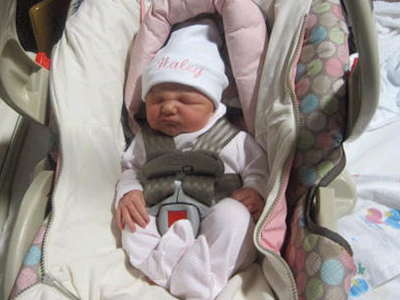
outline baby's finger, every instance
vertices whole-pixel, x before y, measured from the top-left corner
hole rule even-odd
[[[232,193],[231,197],[236,200],[240,202],[243,202],[247,197],[247,196],[244,192],[243,194],[240,190],[238,191],[234,191],[236,192]]]
[[[127,210],[129,209],[123,209],[121,215],[122,213],[123,221],[123,229],[126,226],[128,226],[132,232],[134,232],[136,231],[136,227],[129,211]]]
[[[121,210],[122,209],[118,208],[116,214],[117,225],[120,230],[122,231],[124,227],[123,224],[122,219]]]
[[[240,201],[242,204],[249,208],[251,206],[255,206],[255,202],[253,198],[249,197],[244,197],[242,201]]]
[[[253,215],[259,211],[259,207],[258,209],[257,207],[253,205],[248,205],[250,206],[246,206],[247,210],[249,211],[251,215]]]
[[[144,203],[135,203],[135,206],[137,211],[141,217],[144,221],[144,226],[148,224],[150,222],[150,218],[148,214],[147,210]]]
[[[259,205],[257,205],[257,202],[253,201],[255,200],[251,198],[247,198],[241,202],[249,211],[251,213],[252,213],[259,209]]]
[[[129,205],[128,208],[130,215],[134,222],[136,223],[143,228],[145,228],[147,224],[147,222],[146,220],[141,214],[136,207],[137,206]]]

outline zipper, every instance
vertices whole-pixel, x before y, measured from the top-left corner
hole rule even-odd
[[[70,291],[57,279],[50,273],[46,272],[45,264],[46,242],[48,238],[48,233],[51,227],[52,222],[54,218],[53,212],[49,214],[49,219],[46,231],[43,238],[42,247],[42,255],[40,260],[39,269],[39,274],[41,279],[40,283],[50,286],[54,288],[69,299],[76,300],[81,299],[76,296]],[[58,179],[56,179],[54,188],[52,200],[54,205],[54,199],[55,192],[57,185]]]
[[[292,296],[291,299],[298,299],[298,295],[297,288],[293,275],[293,274],[288,264],[282,256],[272,251],[261,246],[257,238],[256,243],[259,246],[257,247],[262,254],[267,255],[267,254],[272,255],[275,260],[279,261],[284,268],[285,270],[286,278],[289,279],[290,283],[291,292]],[[261,225],[263,226],[257,226],[256,235],[256,236],[261,238],[261,228],[263,228],[267,222],[268,219],[277,204],[277,197],[270,209],[267,213],[265,217],[265,222]],[[284,175],[282,175],[278,192],[278,195],[281,195],[283,191],[283,187]]]
[[[58,166],[60,169],[55,171],[54,186],[53,188],[51,202],[52,200],[52,211],[49,215],[49,219],[46,232],[45,232],[42,244],[42,255],[40,261],[39,269],[39,273],[41,278],[41,283],[52,287],[68,298],[74,300],[79,300],[80,298],[76,296],[70,291],[58,280],[50,273],[46,272],[46,263],[45,259],[47,246],[47,242],[52,223],[53,223],[55,211],[55,198],[58,186],[59,179],[61,172],[63,159],[61,159],[63,155],[62,151],[61,142],[61,131],[57,130],[59,137],[58,142],[60,146],[59,149],[59,162]],[[57,123],[57,129],[59,127]]]
[[[38,271],[40,280],[28,288],[23,290],[12,299],[17,300],[27,291],[31,289],[40,284],[44,284],[52,287],[69,299],[76,300],[80,300],[80,298],[76,296],[70,291],[58,280],[50,273],[46,272],[46,265],[45,260],[46,248],[49,233],[54,217],[54,209],[55,205],[54,201],[58,185],[60,171],[55,170],[54,186],[52,192],[51,203],[52,201],[52,210],[48,217],[48,221],[46,231],[45,231],[42,243],[42,253],[39,264]],[[61,145],[61,138],[59,138],[59,142]],[[59,167],[62,168],[62,164],[59,164]],[[60,130],[57,134],[61,135]],[[60,158],[62,154],[60,151]],[[58,160],[62,162],[62,159]],[[58,148],[61,149],[61,147]]]
[[[11,299],[15,300],[19,299],[23,294],[37,286],[41,284],[44,284],[52,287],[65,296],[69,299],[74,300],[81,300],[66,288],[66,287],[63,286],[61,282],[56,279],[52,274],[48,273],[46,273],[41,277],[41,281],[38,282],[25,289],[18,294],[14,297]]]
[[[43,277],[43,284],[45,284],[55,288],[56,289],[62,294],[70,299],[75,300],[79,300],[81,299],[75,296],[75,295],[62,285],[62,283],[55,278],[52,274],[48,273],[45,273]]]
[[[28,288],[23,290],[12,299],[19,299],[21,295],[22,295],[27,291],[33,288],[38,285],[43,284],[50,286],[54,288],[69,299],[76,300],[80,300],[80,298],[76,296],[70,291],[58,280],[50,273],[45,273],[45,259],[44,261],[45,253],[45,245],[50,227],[54,218],[52,213],[50,212],[46,230],[44,234],[42,245],[42,253],[39,264],[38,269],[40,280]],[[56,188],[56,182],[55,185]]]
[[[301,120],[299,116],[298,106],[294,104],[297,103],[297,97],[294,89],[292,83],[292,75],[294,63],[298,59],[301,54],[301,47],[303,38],[305,34],[307,20],[309,19],[307,13],[303,18],[300,30],[296,40],[297,42],[292,58],[288,66],[287,71],[285,78],[287,79],[286,84],[286,89],[292,98],[293,108],[295,112],[295,123],[297,135],[301,124]],[[288,278],[290,282],[291,292],[293,299],[298,299],[298,293],[296,284],[294,279],[293,274],[289,266],[282,256],[277,254],[274,252],[261,246],[257,238],[257,244],[259,249],[261,253],[266,254],[272,255],[275,259],[279,261],[284,268],[286,272],[286,278]],[[261,226],[257,226],[256,235],[257,237],[261,236],[261,230],[267,222],[271,213],[274,209],[276,205],[278,198],[275,198],[274,202],[270,209],[264,217],[265,221]],[[284,191],[283,192],[284,172],[280,179],[280,183],[277,195],[281,195]],[[292,149],[290,156],[292,157],[296,149]],[[290,162],[287,163],[284,169],[285,171],[287,169]]]
[[[295,61],[299,61],[299,58],[301,54],[301,47],[304,35],[305,35],[307,20],[308,22],[308,15],[304,15],[306,16],[303,16],[303,20],[301,29],[300,34],[297,39],[298,41],[295,50],[293,58],[290,62],[288,68],[287,75],[286,73],[287,82],[287,86],[286,86],[290,95],[293,100],[293,108],[295,113],[296,133],[298,135],[300,126],[301,128],[302,119],[301,121],[299,107],[297,104],[298,101],[297,96],[294,89],[294,84],[292,85],[291,77],[294,69],[294,63]]]

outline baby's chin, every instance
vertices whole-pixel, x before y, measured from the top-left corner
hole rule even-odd
[[[153,125],[153,127],[150,123],[150,127],[155,130],[172,137],[175,137],[181,134],[195,132],[203,128],[203,127],[199,126],[195,126],[189,127],[191,126],[185,126],[177,122],[161,122]]]
[[[173,125],[169,125],[165,126],[161,126],[163,127],[156,129],[166,135],[173,137],[174,137],[182,133],[185,133],[185,131],[178,127]]]

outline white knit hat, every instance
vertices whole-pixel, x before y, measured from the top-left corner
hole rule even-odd
[[[209,19],[204,19],[198,22],[186,24],[173,31],[166,45],[159,51],[151,62],[145,67],[142,79],[142,99],[143,101],[151,88],[155,85],[168,82],[182,84],[190,86],[196,89],[204,94],[212,100],[217,109],[221,100],[222,93],[228,85],[228,80],[225,74],[225,66],[220,54],[219,49],[222,43],[219,32],[214,22]]]

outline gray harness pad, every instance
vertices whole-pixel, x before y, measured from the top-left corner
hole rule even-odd
[[[191,222],[196,236],[199,229],[201,217],[207,211],[207,207],[213,205],[219,200],[230,195],[235,190],[243,186],[239,174],[224,174],[224,166],[219,156],[221,149],[240,131],[223,117],[208,131],[199,137],[192,150],[183,152],[177,150],[172,137],[162,134],[151,129],[146,123],[143,127],[143,136],[146,152],[147,160],[142,170],[141,179],[144,189],[145,199],[149,207],[149,213],[157,217],[157,225],[161,235],[165,233],[172,224],[168,217],[179,219],[179,214]]]
[[[170,153],[166,153],[157,157],[146,163],[142,171],[143,176],[148,179],[152,179],[160,177],[182,175],[182,176],[195,174],[199,175],[219,177],[223,175],[224,167],[222,162],[215,153],[208,153],[197,151],[189,151],[185,152],[175,151]]]

